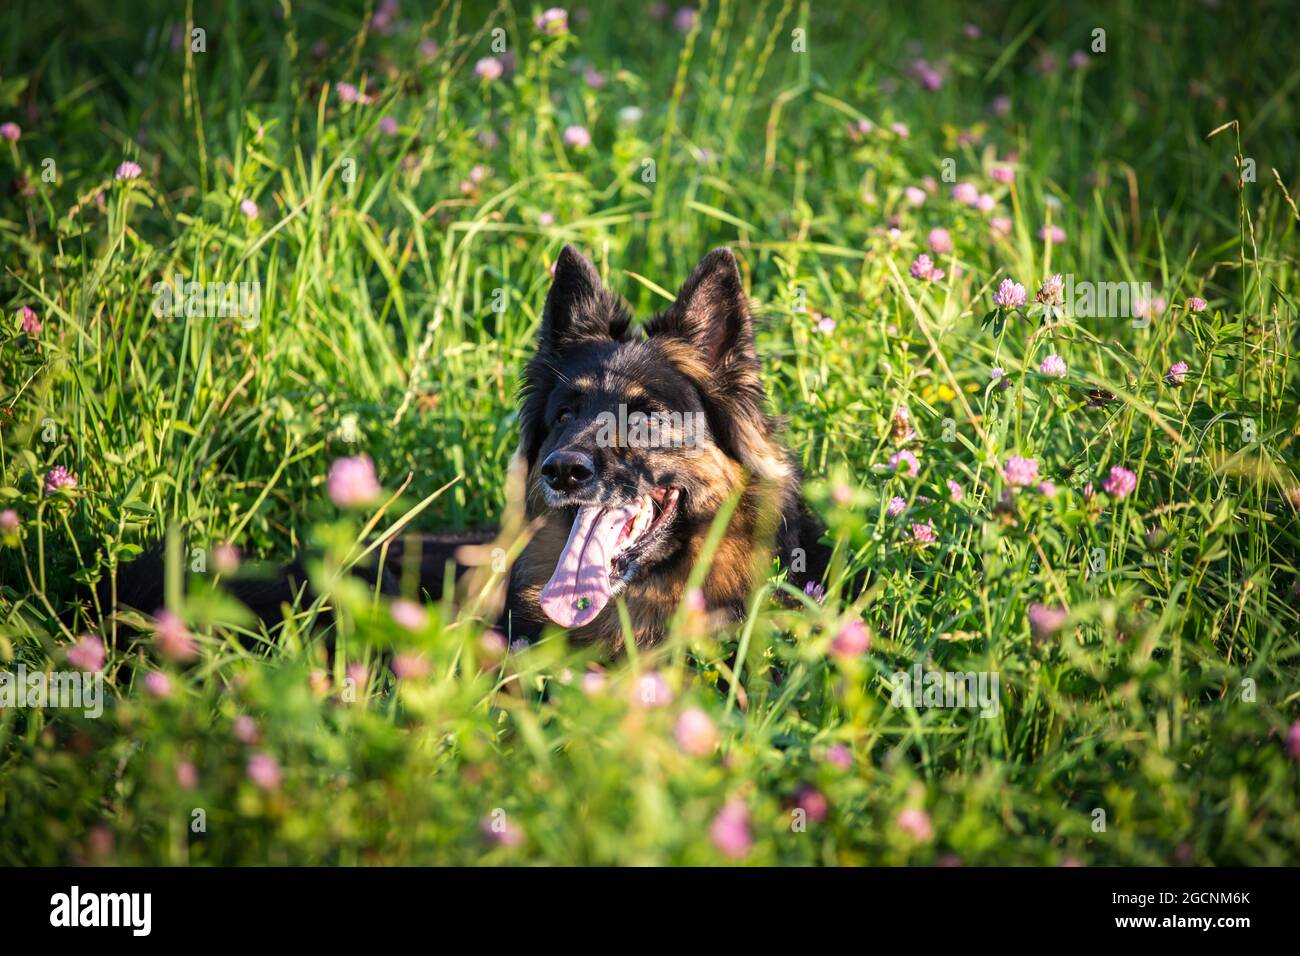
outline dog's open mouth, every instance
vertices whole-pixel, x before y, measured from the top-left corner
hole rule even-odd
[[[580,507],[554,572],[541,593],[540,602],[542,609],[551,620],[567,628],[579,627],[593,620],[611,599],[616,581],[631,559],[667,528],[676,510],[680,494],[680,489],[661,488],[651,492],[624,506],[614,508],[594,505]]]

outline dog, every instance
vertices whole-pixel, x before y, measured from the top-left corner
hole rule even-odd
[[[620,647],[624,631],[612,602],[623,599],[638,645],[658,642],[681,600],[719,509],[735,494],[740,496],[702,581],[698,597],[711,621],[719,626],[743,615],[758,565],[767,570],[774,555],[798,587],[821,576],[829,556],[820,526],[802,500],[800,474],[778,437],[778,422],[768,414],[751,314],[736,259],[728,248],[713,250],[700,261],[669,308],[637,330],[622,299],[603,285],[595,266],[569,245],[560,252],[544,308],[536,353],[523,374],[519,455],[526,464],[526,515],[543,522],[512,570],[508,602],[511,628],[527,636],[551,621],[569,630],[574,641]],[[639,442],[611,422],[648,423]]]
[[[558,255],[543,311],[537,347],[522,376],[518,461],[524,472],[524,511],[533,535],[512,566],[499,627],[512,639],[535,640],[551,624],[568,630],[572,642],[621,649],[625,631],[616,605],[624,603],[638,647],[663,640],[722,508],[736,500],[691,603],[714,629],[742,617],[755,581],[777,567],[797,589],[822,580],[830,557],[821,526],[801,497],[801,474],[778,437],[778,420],[768,414],[751,313],[736,258],[728,248],[714,249],[699,262],[669,308],[637,327],[624,300],[604,285],[594,264],[567,244]],[[464,548],[489,544],[497,529],[488,528],[448,534],[412,536],[394,542],[382,569],[362,568],[355,572],[387,593],[399,593],[405,562],[419,560],[421,591],[438,600],[452,561],[458,578],[467,571]],[[269,581],[230,581],[233,593],[269,622],[304,595],[307,575],[300,559]],[[162,560],[157,550],[125,571],[116,593],[118,602],[151,611],[161,603]]]

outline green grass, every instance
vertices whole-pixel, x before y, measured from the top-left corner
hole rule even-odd
[[[1284,4],[1255,4],[1256,12],[1122,1],[1060,14],[1025,2],[977,10],[982,37],[967,39],[955,4],[853,10],[792,1],[710,4],[685,36],[635,3],[572,19],[573,35],[542,38],[526,5],[406,4],[398,30],[368,33],[366,4],[194,5],[206,52],[170,45],[180,15],[113,1],[76,10],[22,1],[0,13],[0,117],[24,131],[1,151],[0,500],[22,523],[0,546],[0,656],[6,669],[67,669],[67,645],[84,632],[121,637],[105,663],[106,710],[98,720],[61,708],[0,708],[0,861],[7,863],[712,863],[724,860],[709,831],[724,804],[747,808],[754,863],[917,863],[1278,864],[1298,861],[1300,808],[1286,734],[1300,716],[1297,572],[1297,317],[1297,70]],[[427,627],[405,631],[370,593],[333,577],[357,541],[405,517],[428,529],[495,521],[505,505],[518,373],[532,350],[551,262],[565,241],[583,248],[644,317],[713,245],[736,249],[754,302],[769,394],[848,572],[868,572],[861,596],[832,581],[826,604],[784,609],[766,589],[734,631],[706,636],[683,625],[667,644],[608,662],[603,693],[581,689],[594,652],[569,650],[558,633],[500,660],[483,644],[472,595],[431,608]],[[268,562],[315,543],[324,598],[252,652],[237,639],[256,630],[223,593],[210,550],[225,540]],[[174,529],[170,603],[199,635],[199,659],[181,666],[86,597],[88,585]],[[1127,319],[982,323],[1002,277],[1035,290],[1054,271],[1088,282],[1148,282],[1169,307],[1142,329]],[[965,709],[891,706],[893,675],[919,662],[937,670],[997,673],[1002,695],[994,718]],[[260,282],[261,320],[153,315],[154,283],[178,273],[197,282]],[[324,493],[330,462],[364,450],[395,497],[380,513],[340,514]],[[949,199],[950,182],[913,208],[902,190],[943,173],[945,158],[1013,223],[1006,239],[992,235],[989,216]],[[1037,458],[1057,497],[1020,491],[1013,516],[996,507],[1011,454]],[[721,731],[717,755],[688,756],[672,734],[684,708],[701,707]],[[918,478],[890,476],[890,416],[905,403],[914,417]],[[907,276],[932,227],[948,228],[956,245],[935,285]],[[827,652],[830,638],[855,617],[871,628],[870,653],[847,661]],[[516,69],[492,84],[472,76],[502,28]],[[1069,609],[1061,631],[1035,643],[1025,615],[1034,602]],[[1139,476],[1132,497],[1084,496],[1118,464]],[[379,660],[390,649],[424,659],[428,675],[396,681]],[[795,827],[794,800],[805,787],[825,795],[826,819]],[[906,72],[917,55],[944,66],[943,87],[925,92]],[[673,700],[641,707],[634,692],[651,668],[667,681]],[[278,762],[279,786],[260,789],[245,772],[254,753]],[[73,494],[42,495],[44,475],[59,464],[78,476]],[[1079,71],[1066,62],[1099,27],[1108,46]],[[919,840],[896,822],[908,808],[928,813],[933,836]],[[927,520],[939,540],[918,552],[904,529]],[[1011,186],[988,175],[1011,150],[1019,154]],[[1069,365],[1063,382],[1036,374],[1049,352]],[[375,94],[369,105],[341,103],[340,80]],[[565,146],[569,125],[590,129],[592,149]],[[505,819],[518,842],[484,837],[492,819]],[[112,181],[126,158],[144,169],[131,185]],[[152,671],[170,676],[170,698],[146,691]],[[1181,389],[1161,381],[1178,360],[1191,366]],[[1068,235],[1055,247],[1036,238],[1049,219]],[[21,332],[21,307],[37,311],[43,331]],[[360,662],[368,673],[352,694],[346,668]],[[992,366],[1008,370],[1009,389],[988,386]],[[599,91],[582,81],[585,63],[606,77]],[[1086,408],[1094,387],[1118,400]]]

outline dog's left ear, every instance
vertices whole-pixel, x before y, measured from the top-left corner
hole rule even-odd
[[[684,339],[693,346],[708,368],[718,369],[725,365],[757,364],[752,323],[737,261],[730,249],[724,247],[712,251],[703,258],[683,285],[674,303],[660,316],[647,325],[648,335],[668,335]]]
[[[776,423],[764,413],[765,396],[749,308],[735,256],[725,247],[706,254],[689,277],[672,306],[646,326],[649,337],[683,341],[690,347],[679,359],[679,349],[670,349],[668,358],[701,389],[711,434],[720,447],[760,477],[784,481],[793,473],[784,452],[770,437]]]

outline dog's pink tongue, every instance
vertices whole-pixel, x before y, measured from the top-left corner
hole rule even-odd
[[[551,620],[567,628],[580,626],[594,619],[609,601],[611,594],[609,578],[611,566],[620,531],[636,510],[630,507],[612,510],[591,506],[580,508],[554,572],[540,595],[541,608]]]

